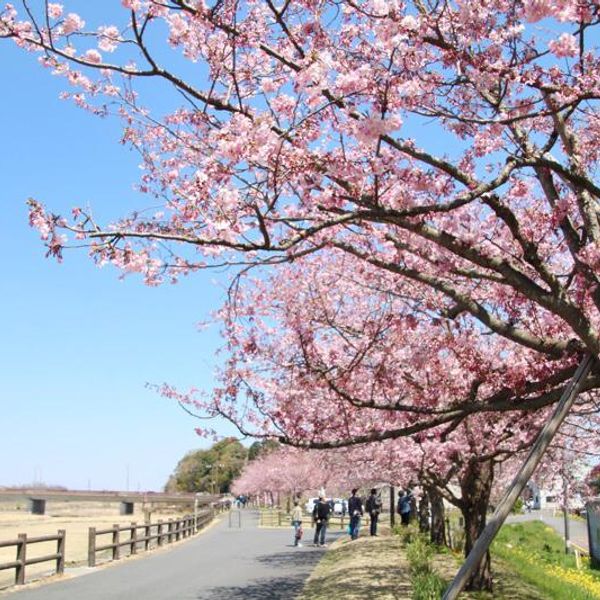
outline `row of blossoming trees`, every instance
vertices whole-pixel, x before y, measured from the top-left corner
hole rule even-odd
[[[71,241],[87,245],[96,264],[110,263],[127,273],[141,273],[150,286],[217,265],[231,265],[232,285],[229,301],[220,313],[228,357],[215,392],[201,397],[164,387],[163,393],[194,404],[200,414],[231,419],[245,435],[275,437],[289,446],[326,450],[390,445],[399,473],[413,468],[425,482],[448,495],[447,482],[458,481],[462,496],[455,499],[467,519],[467,549],[481,528],[496,467],[529,446],[584,355],[598,356],[600,237],[598,163],[600,60],[597,46],[600,5],[594,0],[126,0],[114,23],[89,24],[65,5],[39,0],[22,1],[18,6],[6,5],[0,16],[0,35],[38,55],[41,63],[66,83],[74,103],[99,115],[113,115],[123,121],[123,142],[140,152],[142,171],[139,189],[159,211],[138,210],[109,225],[89,210],[74,208],[72,218],[49,212],[38,200],[30,199],[30,220],[58,259]],[[593,440],[600,371],[594,362],[565,430],[554,442],[555,453],[584,450]],[[489,556],[472,577],[471,586],[490,587]],[[164,91],[157,110],[149,82]]]

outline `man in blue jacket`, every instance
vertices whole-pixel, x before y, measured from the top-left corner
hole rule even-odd
[[[408,526],[410,521],[412,496],[410,489],[400,495],[397,506],[397,511],[400,515],[401,519],[401,524],[404,526]]]

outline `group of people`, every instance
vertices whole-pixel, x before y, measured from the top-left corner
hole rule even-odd
[[[350,517],[348,532],[352,540],[356,540],[359,534],[361,519],[366,511],[370,518],[370,536],[377,536],[377,532],[379,516],[382,510],[382,501],[381,496],[374,487],[363,506],[363,502],[358,493],[358,488],[351,490],[351,495],[348,501],[348,513]],[[312,513],[312,519],[315,525],[315,531],[313,541],[314,546],[326,546],[325,539],[328,524],[332,511],[331,503],[321,494],[314,506]],[[401,524],[405,526],[409,524],[412,508],[413,497],[410,491],[406,490],[399,495],[396,511],[401,516]],[[302,524],[303,513],[299,502],[295,502],[291,520],[294,527],[294,546],[298,547],[302,546],[301,541],[303,533]]]

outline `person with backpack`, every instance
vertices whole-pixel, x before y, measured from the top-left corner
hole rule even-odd
[[[366,510],[370,516],[370,536],[377,536],[377,532],[378,518],[382,508],[382,501],[380,495],[377,494],[377,490],[373,488],[370,493],[370,495],[366,503]]]
[[[325,546],[325,538],[328,521],[331,511],[331,507],[324,496],[319,496],[319,500],[315,505],[313,511],[313,520],[315,524],[315,531],[313,543],[316,545]]]
[[[358,539],[361,517],[363,516],[363,506],[361,498],[357,494],[358,490],[356,489],[352,489],[351,496],[348,500],[348,511],[350,518],[349,532],[352,540]]]
[[[401,518],[401,524],[404,526],[408,526],[410,520],[412,495],[409,490],[407,490],[401,494],[398,500],[397,507],[397,511]]]

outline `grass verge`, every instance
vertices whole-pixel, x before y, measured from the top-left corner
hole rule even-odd
[[[544,593],[547,600],[600,600],[600,574],[591,570],[586,562],[581,570],[576,569],[574,556],[565,554],[563,540],[554,530],[541,522],[536,521],[503,526],[492,548],[493,556],[501,558],[524,581],[528,582]]]
[[[326,553],[307,582],[298,600],[329,600],[333,599],[356,600],[409,600],[411,596],[411,589],[408,563],[399,538],[394,537],[363,537],[351,542],[348,538],[335,542]]]
[[[463,557],[446,549],[432,548],[413,528],[394,536],[373,538],[365,537],[353,542],[346,539],[336,542],[325,555],[307,582],[302,593],[297,600],[328,600],[332,598],[390,600],[437,600],[456,572]],[[586,567],[577,571],[573,556],[564,554],[562,538],[540,521],[504,526],[492,548],[492,567],[494,578],[494,593],[465,592],[459,597],[464,600],[600,600],[600,575]]]

